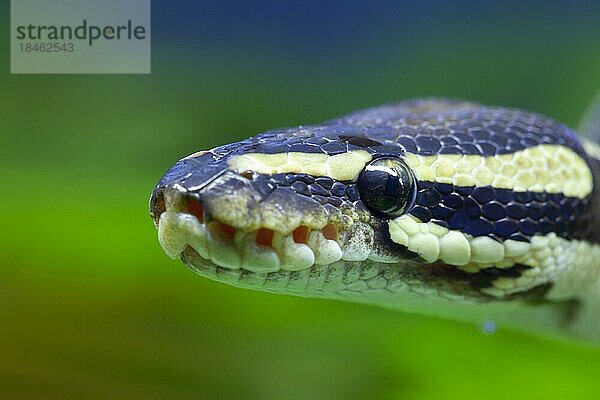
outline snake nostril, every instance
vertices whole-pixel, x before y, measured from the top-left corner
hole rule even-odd
[[[322,228],[322,233],[325,238],[329,240],[337,240],[338,238],[338,234],[337,229],[334,224],[329,223],[329,224]]]
[[[204,222],[204,207],[202,202],[193,198],[188,198],[186,207],[188,212],[195,216],[201,224]]]
[[[152,196],[150,202],[150,215],[154,220],[157,224],[161,214],[166,210],[165,197],[163,191],[155,191]]]
[[[308,227],[304,226],[299,226],[299,227],[295,229],[292,233],[294,242],[299,243],[307,244],[308,242]]]
[[[256,236],[256,244],[268,247],[272,247],[272,242],[274,233],[273,230],[265,228],[261,228],[257,231]]]

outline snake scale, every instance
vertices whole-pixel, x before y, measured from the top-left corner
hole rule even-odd
[[[416,99],[360,111],[321,124],[274,130],[240,141],[193,154],[178,161],[157,183],[150,200],[150,213],[158,229],[159,242],[170,257],[180,258],[199,275],[240,287],[310,297],[333,298],[478,323],[488,322],[537,333],[570,336],[600,343],[600,147],[576,135],[573,130],[545,116],[520,110],[445,99]],[[590,111],[585,136],[600,134],[600,111]]]

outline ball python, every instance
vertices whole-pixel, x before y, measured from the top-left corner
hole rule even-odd
[[[518,109],[480,105],[472,102],[433,98],[410,100],[360,111],[319,124],[273,130],[230,144],[192,154],[175,163],[158,182],[150,198],[150,213],[158,230],[159,243],[170,258],[178,258],[199,275],[239,287],[286,294],[359,302],[468,322],[495,324],[542,334],[567,336],[600,342],[600,146],[577,136],[572,129],[547,117]],[[600,133],[598,106],[586,123],[588,134]]]

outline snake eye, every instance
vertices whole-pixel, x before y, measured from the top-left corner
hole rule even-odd
[[[370,208],[375,211],[394,217],[399,215],[406,211],[412,204],[416,195],[416,188],[414,176],[409,167],[400,159],[389,157],[375,159],[369,163],[360,174],[358,178],[357,185],[360,196],[363,202]]]

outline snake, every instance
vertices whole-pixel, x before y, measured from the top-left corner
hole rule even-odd
[[[159,243],[170,258],[180,259],[198,275],[234,286],[268,292],[375,305],[414,314],[423,314],[489,327],[505,327],[531,333],[600,343],[600,148],[590,137],[600,136],[600,102],[592,107],[581,135],[549,117],[524,110],[442,98],[410,99],[363,110],[318,124],[271,130],[241,141],[194,153],[176,162],[156,184],[149,201],[150,214],[158,231]]]

